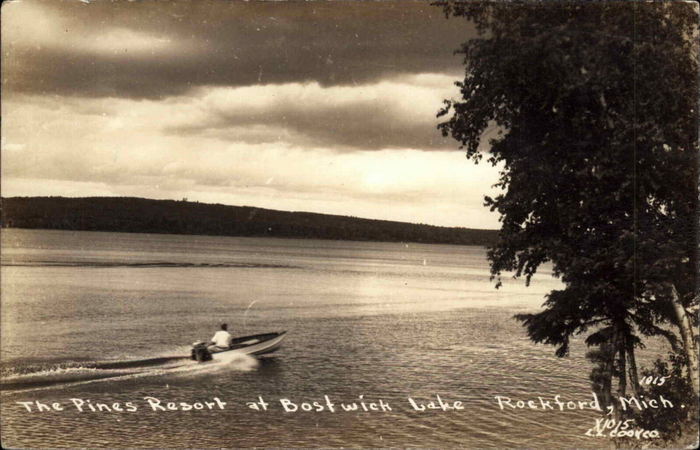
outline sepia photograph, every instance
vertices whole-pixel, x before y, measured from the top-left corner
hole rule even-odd
[[[532,0],[512,1],[400,0],[8,0],[1,8],[0,283],[0,442],[3,448],[692,448],[699,445],[698,204],[700,75],[698,64],[700,7],[692,1]]]

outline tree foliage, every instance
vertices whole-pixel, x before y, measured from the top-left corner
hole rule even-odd
[[[555,345],[559,356],[567,355],[571,336],[591,330],[588,345],[616,344],[604,373],[614,374],[613,365],[628,362],[635,368],[632,352],[642,343],[640,336],[663,335],[675,346],[680,345],[675,333],[669,332],[668,324],[679,324],[673,310],[674,290],[683,309],[697,305],[697,196],[698,116],[697,12],[695,4],[680,2],[439,2],[447,15],[474,22],[480,35],[464,43],[458,53],[464,54],[465,79],[457,83],[462,98],[448,101],[438,115],[447,117],[439,126],[444,135],[457,139],[468,157],[478,163],[483,157],[501,169],[498,185],[503,193],[485,200],[486,205],[499,213],[502,224],[498,243],[489,249],[492,275],[499,281],[502,273],[511,271],[529,281],[543,263],[550,262],[566,288],[549,293],[542,313],[519,315],[533,341]],[[478,147],[486,131],[498,130],[486,155]]]

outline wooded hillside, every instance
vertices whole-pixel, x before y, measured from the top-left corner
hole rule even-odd
[[[99,197],[77,198],[49,197],[14,197],[2,199],[2,227],[99,231],[240,236],[258,236],[347,240],[457,244],[466,245],[488,245],[497,238],[497,231],[460,228],[454,228],[302,212],[289,212],[255,208],[193,202],[122,197]]]

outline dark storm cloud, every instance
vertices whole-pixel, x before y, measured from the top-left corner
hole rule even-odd
[[[42,10],[45,20],[56,20],[52,35],[44,36],[45,43],[24,42],[10,31],[3,33],[4,66],[3,83],[7,91],[85,96],[111,96],[135,98],[157,98],[184,93],[194,86],[229,86],[315,81],[323,85],[356,85],[404,73],[460,73],[461,60],[452,53],[473,31],[465,21],[445,19],[440,9],[425,2],[238,2],[212,1],[99,1],[86,4],[76,1],[35,1],[30,3]],[[120,39],[129,32],[153,38],[154,48],[149,51],[149,41],[137,52],[129,51],[128,39]],[[4,14],[3,27],[16,18],[11,14]],[[91,45],[91,41],[104,43],[104,39],[111,39],[107,46]],[[120,40],[124,40],[124,51],[119,50]]]
[[[435,115],[442,98],[435,95],[431,85],[439,83],[449,86],[449,77],[431,76],[393,79],[379,84],[340,88],[321,87],[317,84],[268,86],[257,89],[216,89],[199,98],[201,115],[187,123],[166,127],[166,131],[173,134],[215,137],[223,140],[257,143],[281,140],[303,146],[318,146],[340,150],[373,150],[393,148],[452,149],[457,146],[454,142],[442,137],[436,126],[438,121]],[[426,83],[425,77],[434,79]]]
[[[458,146],[455,142],[442,137],[434,124],[426,121],[422,123],[387,121],[381,122],[386,118],[384,114],[369,117],[365,112],[354,110],[344,110],[333,115],[313,114],[288,118],[279,116],[271,118],[256,118],[261,121],[270,122],[280,128],[276,130],[262,128],[258,132],[237,128],[247,124],[257,124],[255,118],[247,118],[243,119],[228,117],[207,126],[182,126],[166,129],[170,133],[182,135],[199,135],[252,144],[278,141],[275,135],[281,129],[286,139],[298,145],[319,146],[339,151],[350,150],[372,150],[400,148],[452,150]],[[226,122],[231,122],[234,126],[227,126]]]

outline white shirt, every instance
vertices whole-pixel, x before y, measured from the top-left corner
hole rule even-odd
[[[212,340],[216,346],[221,347],[229,347],[232,338],[231,334],[224,330],[221,330],[216,332]]]

